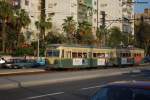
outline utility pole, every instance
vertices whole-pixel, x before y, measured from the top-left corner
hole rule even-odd
[[[101,31],[102,30],[104,34],[104,38],[103,45],[106,46],[106,34],[105,30],[106,24],[106,15],[105,11],[101,11],[101,15],[102,15],[101,21],[102,25],[100,27]]]
[[[101,11],[102,18],[101,19],[102,24],[101,27],[104,28],[105,28],[106,24],[106,15],[105,11]]]
[[[99,17],[99,0],[97,0],[97,32],[99,27],[98,24],[99,26],[99,19],[98,21]]]
[[[41,10],[40,23],[41,23],[45,22],[46,18],[46,14],[45,9],[46,11],[45,5],[46,1],[45,0],[41,0]],[[44,45],[44,49],[45,47],[45,36],[46,38],[45,33],[45,27],[40,27],[40,33],[42,34],[42,38],[43,40],[42,41]]]
[[[39,35],[40,33],[38,31],[38,35],[37,48],[37,60],[39,60],[40,54],[40,39]]]

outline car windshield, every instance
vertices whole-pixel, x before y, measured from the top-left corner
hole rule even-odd
[[[47,56],[50,57],[59,57],[59,50],[51,50],[47,51]]]
[[[93,96],[91,100],[150,100],[150,90],[140,89],[128,88],[124,88],[112,87],[110,88],[102,88]]]

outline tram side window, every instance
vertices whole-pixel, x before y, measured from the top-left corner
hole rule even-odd
[[[135,53],[134,56],[135,57],[138,55]]]
[[[66,53],[66,57],[69,58],[71,58],[71,51],[67,51]]]
[[[83,58],[87,58],[87,53],[83,53]]]
[[[96,58],[97,56],[97,54],[95,53],[93,53],[93,57]]]
[[[59,57],[59,51],[54,51],[53,54],[54,57]]]
[[[131,53],[129,53],[129,57],[131,57]]]
[[[136,53],[135,52],[134,57],[141,56],[141,54],[140,53]]]
[[[73,52],[72,53],[72,58],[77,58],[78,54],[79,53]]]
[[[82,58],[82,53],[78,53],[78,58]]]
[[[62,50],[62,54],[61,57],[64,58],[64,50]]]
[[[131,57],[131,53],[121,53],[120,56],[123,57]]]
[[[93,53],[93,57],[96,58],[104,58],[105,57],[105,53]]]
[[[105,53],[98,53],[97,56],[99,58],[104,58],[105,57]]]
[[[121,56],[126,57],[126,53],[122,53],[124,54]]]

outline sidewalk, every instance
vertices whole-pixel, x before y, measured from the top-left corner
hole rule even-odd
[[[10,75],[8,76],[12,75],[16,75],[21,74],[21,75],[25,74],[34,73],[41,73],[46,71],[43,69],[29,68],[31,69],[0,69],[0,76],[6,76]]]
[[[144,69],[150,70],[150,66],[145,66],[147,67],[138,67],[122,68],[105,69],[98,70],[100,69],[88,71],[87,70],[85,71],[68,72],[53,72],[40,74],[30,75],[13,76],[10,76],[0,77],[0,89],[7,89],[23,87],[35,86],[42,85],[50,84],[58,82],[71,81],[87,79],[100,77],[104,77],[116,75],[119,75],[127,73],[136,72],[140,72],[140,70],[146,70]]]

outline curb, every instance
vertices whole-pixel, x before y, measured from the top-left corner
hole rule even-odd
[[[12,71],[4,72],[0,73],[0,77],[7,76],[20,75],[27,75],[30,74],[28,75],[32,74],[45,73],[47,72],[44,70],[29,70],[25,71],[23,70],[21,71]]]

